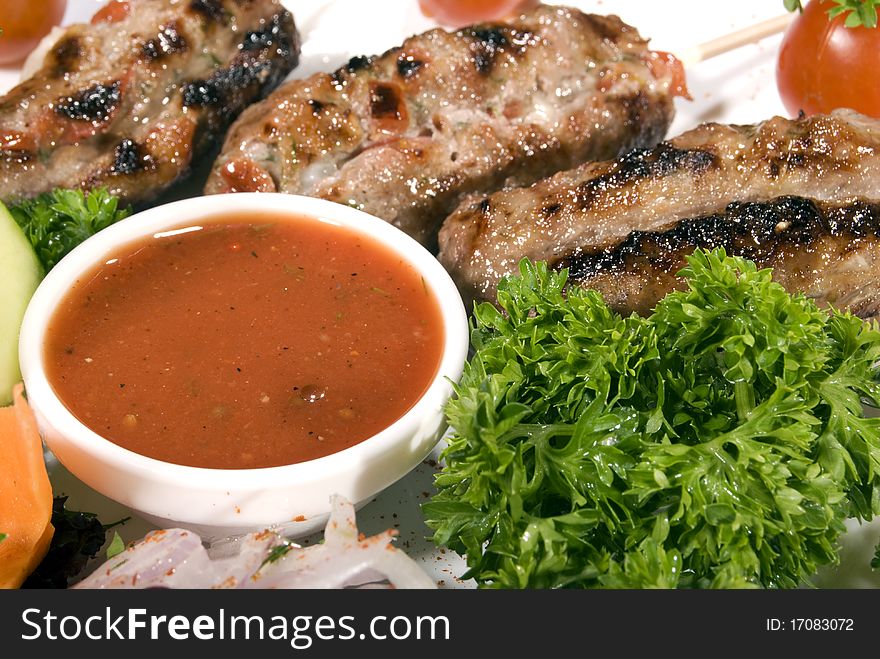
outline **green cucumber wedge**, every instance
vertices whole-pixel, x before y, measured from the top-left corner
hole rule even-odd
[[[0,406],[7,405],[12,402],[12,388],[21,378],[18,356],[18,342],[21,323],[26,307],[44,274],[43,270],[29,241],[4,205],[0,202]]]

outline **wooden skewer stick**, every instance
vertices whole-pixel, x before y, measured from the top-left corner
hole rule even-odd
[[[756,42],[764,38],[783,31],[797,14],[793,12],[767,20],[692,47],[685,49],[678,54],[678,59],[686,66],[711,58],[742,46]]]

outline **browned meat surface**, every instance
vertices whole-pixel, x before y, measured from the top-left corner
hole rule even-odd
[[[673,116],[673,95],[682,92],[681,68],[676,60],[650,51],[636,30],[613,16],[588,15],[563,7],[541,6],[507,22],[481,24],[452,33],[438,29],[413,37],[379,57],[356,57],[338,71],[284,84],[260,104],[249,108],[232,127],[206,187],[206,192],[277,191],[321,197],[360,208],[393,223],[426,244],[435,243],[437,226],[468,192],[497,190],[506,184],[522,185],[588,160],[613,157],[633,147],[654,144],[664,137]]]
[[[293,19],[278,0],[132,0],[112,2],[89,23],[70,26],[56,41],[36,73],[0,99],[0,199],[7,200],[33,196],[56,187],[93,187],[104,184],[127,203],[149,200],[187,173],[192,162],[219,138],[244,107],[274,89],[299,60],[299,42]]]
[[[844,309],[864,318],[876,317],[880,311],[880,203],[860,200],[843,204],[819,202],[801,197],[782,197],[766,202],[732,203],[721,213],[680,221],[670,230],[654,232],[634,232],[622,243],[612,249],[580,254],[550,262],[552,268],[569,268],[569,284],[598,289],[612,308],[621,313],[649,313],[661,298],[684,283],[676,274],[686,265],[685,257],[697,248],[710,249],[722,247],[730,254],[748,258],[762,268],[773,268],[773,278],[793,293],[803,293],[821,305]]]
[[[705,124],[649,150],[635,150],[613,161],[588,164],[556,175],[531,186],[468,199],[445,221],[440,234],[440,260],[450,272],[466,298],[493,299],[498,278],[514,271],[521,258],[557,262],[617,246],[634,231],[665,231],[681,220],[723,212],[730,203],[767,200],[786,195],[806,196],[822,201],[844,202],[858,198],[880,199],[880,122],[846,110],[830,115],[794,120],[777,117],[756,125],[744,126]]]

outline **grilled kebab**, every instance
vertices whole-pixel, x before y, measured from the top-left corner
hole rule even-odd
[[[788,195],[771,200],[731,204],[720,213],[680,221],[666,231],[634,232],[615,248],[583,253],[549,262],[552,269],[569,268],[569,284],[598,290],[613,309],[625,315],[635,312],[646,316],[668,292],[684,287],[684,280],[676,275],[686,264],[686,257],[697,248],[709,249],[723,247],[727,253],[748,258],[761,268],[772,268],[774,279],[790,292],[806,294],[820,305],[844,309],[866,319],[880,316],[880,202],[857,200],[845,203],[824,202]]]
[[[685,93],[681,66],[673,57],[651,51],[635,29],[614,16],[587,15],[575,9],[543,5],[503,22],[480,24],[451,33],[438,28],[413,37],[378,57],[355,57],[339,70],[285,83],[262,102],[246,110],[231,129],[206,186],[206,192],[275,191],[321,197],[360,208],[391,222],[427,245],[435,242],[438,225],[467,193],[495,191],[505,185],[523,185],[589,160],[610,158],[638,146],[654,145],[663,138],[674,115],[673,96]]]
[[[880,122],[846,109],[829,114],[791,120],[779,116],[755,125],[705,124],[650,149],[636,149],[614,160],[586,164],[526,187],[470,197],[442,224],[439,257],[467,299],[494,300],[498,278],[514,272],[521,258],[546,261],[556,267],[570,267],[573,281],[603,290],[619,310],[646,311],[676,283],[673,275],[684,263],[684,255],[697,247],[725,246],[729,253],[747,256],[775,269],[775,277],[828,303],[842,304],[865,316],[875,313],[876,299],[870,294],[876,275],[873,255],[877,249],[877,205],[865,200],[880,200]]]
[[[193,161],[221,138],[231,121],[248,105],[274,89],[299,61],[299,39],[292,15],[276,0],[113,0],[95,15],[91,23],[68,26],[49,49],[39,70],[0,99],[0,201],[27,198],[60,186],[89,188],[104,185],[125,202],[140,202],[152,199],[171,184],[187,174]]]

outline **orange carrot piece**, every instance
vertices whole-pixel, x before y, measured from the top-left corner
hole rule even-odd
[[[51,521],[53,495],[44,461],[42,445],[34,415],[23,395],[23,386],[20,382],[13,389],[13,405],[0,408],[0,532],[7,536],[0,544],[0,588],[18,588],[38,565],[48,550],[54,531]]]

